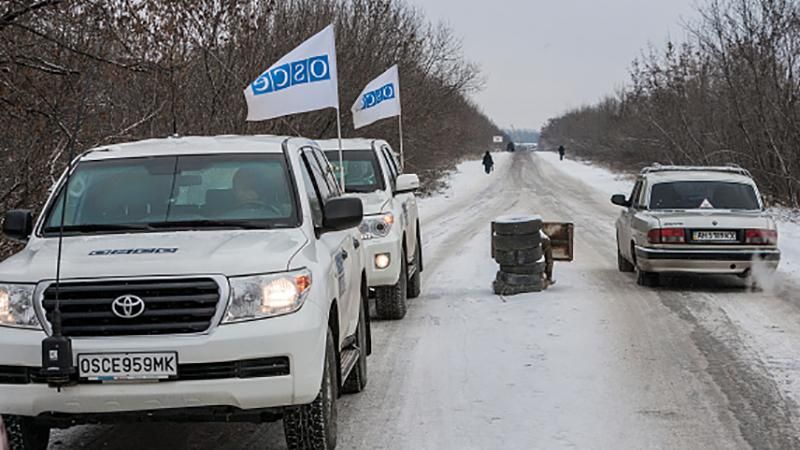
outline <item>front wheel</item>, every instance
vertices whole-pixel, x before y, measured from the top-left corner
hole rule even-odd
[[[376,296],[376,309],[378,317],[385,320],[400,320],[406,315],[407,309],[408,283],[408,273],[405,261],[407,261],[405,251],[402,251],[400,259],[401,266],[399,278],[396,284],[392,286],[383,286],[375,288]]]
[[[50,437],[50,428],[37,423],[35,419],[29,417],[13,416],[3,416],[3,423],[5,424],[8,442],[10,450],[46,450],[48,446]]]
[[[408,298],[414,299],[420,296],[421,292],[421,283],[422,261],[420,240],[418,235],[414,259],[412,264],[414,272],[412,276],[409,278],[408,285]]]
[[[362,297],[359,315],[359,320],[356,332],[356,342],[358,346],[359,355],[357,364],[352,370],[345,381],[342,390],[345,393],[349,394],[362,392],[366,386],[368,378],[367,373],[367,367],[368,343],[367,336],[369,332],[367,318],[367,312],[365,308],[365,303],[366,299]]]
[[[288,408],[284,414],[283,424],[287,445],[290,450],[302,450],[306,449],[327,450],[335,448],[337,439],[337,416],[336,399],[338,395],[337,367],[336,356],[332,331],[328,328],[326,343],[325,361],[321,387],[318,395],[312,403],[305,405]]]

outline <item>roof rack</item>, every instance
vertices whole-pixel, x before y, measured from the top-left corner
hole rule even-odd
[[[699,172],[706,171],[728,173],[741,175],[752,178],[751,173],[747,170],[736,164],[731,163],[724,166],[689,166],[663,165],[656,163],[641,170],[640,174],[644,175],[646,174],[664,172]]]

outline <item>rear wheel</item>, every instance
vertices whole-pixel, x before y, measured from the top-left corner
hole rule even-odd
[[[328,329],[326,344],[325,362],[321,387],[317,397],[311,404],[289,408],[285,411],[283,422],[287,445],[290,450],[312,449],[317,450],[335,449],[337,438],[337,416],[336,399],[338,395],[338,383],[336,373],[337,362],[332,331]]]
[[[376,295],[376,309],[378,317],[385,320],[399,320],[405,317],[407,311],[408,281],[408,276],[405,263],[407,261],[405,251],[402,251],[401,258],[401,268],[398,281],[395,285],[378,287],[375,289]]]
[[[644,287],[658,287],[660,283],[660,276],[658,273],[650,272],[643,271],[639,269],[637,272],[637,284]]]
[[[46,450],[48,446],[50,435],[50,428],[40,424],[34,419],[29,417],[13,416],[3,416],[3,422],[5,425],[10,450]]]

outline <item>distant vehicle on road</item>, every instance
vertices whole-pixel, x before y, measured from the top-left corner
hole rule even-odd
[[[364,218],[360,199],[342,197],[330,165],[316,143],[305,139],[253,136],[223,136],[149,140],[94,149],[79,157],[67,187],[65,175],[56,186],[36,224],[29,211],[8,211],[3,227],[6,236],[26,243],[26,248],[0,265],[0,408],[13,450],[40,450],[47,447],[51,428],[65,428],[81,424],[154,421],[263,422],[283,419],[287,443],[290,449],[335,448],[338,393],[365,389],[370,338],[366,278],[358,226]],[[57,381],[42,370],[42,340],[53,333],[55,310],[60,303],[62,334],[73,341],[74,363],[68,363],[71,374]],[[61,284],[55,283],[61,228],[63,224],[63,263]]]
[[[748,277],[756,264],[761,264],[766,270],[773,271],[777,269],[780,259],[777,224],[766,212],[757,187],[749,172],[737,166],[716,167],[654,166],[642,170],[629,197],[614,194],[612,203],[625,208],[616,223],[619,271],[637,273],[637,284],[645,286],[657,286],[660,282],[660,275],[666,273],[730,274]]]
[[[419,177],[414,174],[404,174],[395,153],[386,141],[367,139],[345,139],[343,143],[343,158],[346,193],[361,199],[364,205],[364,220],[360,227],[363,239],[368,285],[375,291],[377,316],[383,319],[399,320],[407,314],[407,298],[417,298],[421,292],[421,273],[423,269],[421,229],[415,192],[419,187]],[[336,167],[335,173],[339,175],[339,140],[319,141],[330,162]]]

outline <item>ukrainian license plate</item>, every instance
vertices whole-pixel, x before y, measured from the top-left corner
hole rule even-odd
[[[178,359],[176,352],[166,352],[162,353],[118,353],[78,354],[78,364],[79,376],[83,379],[97,381],[161,380],[177,377]]]
[[[693,234],[693,240],[703,242],[734,242],[738,240],[737,232],[733,231],[694,231]]]

